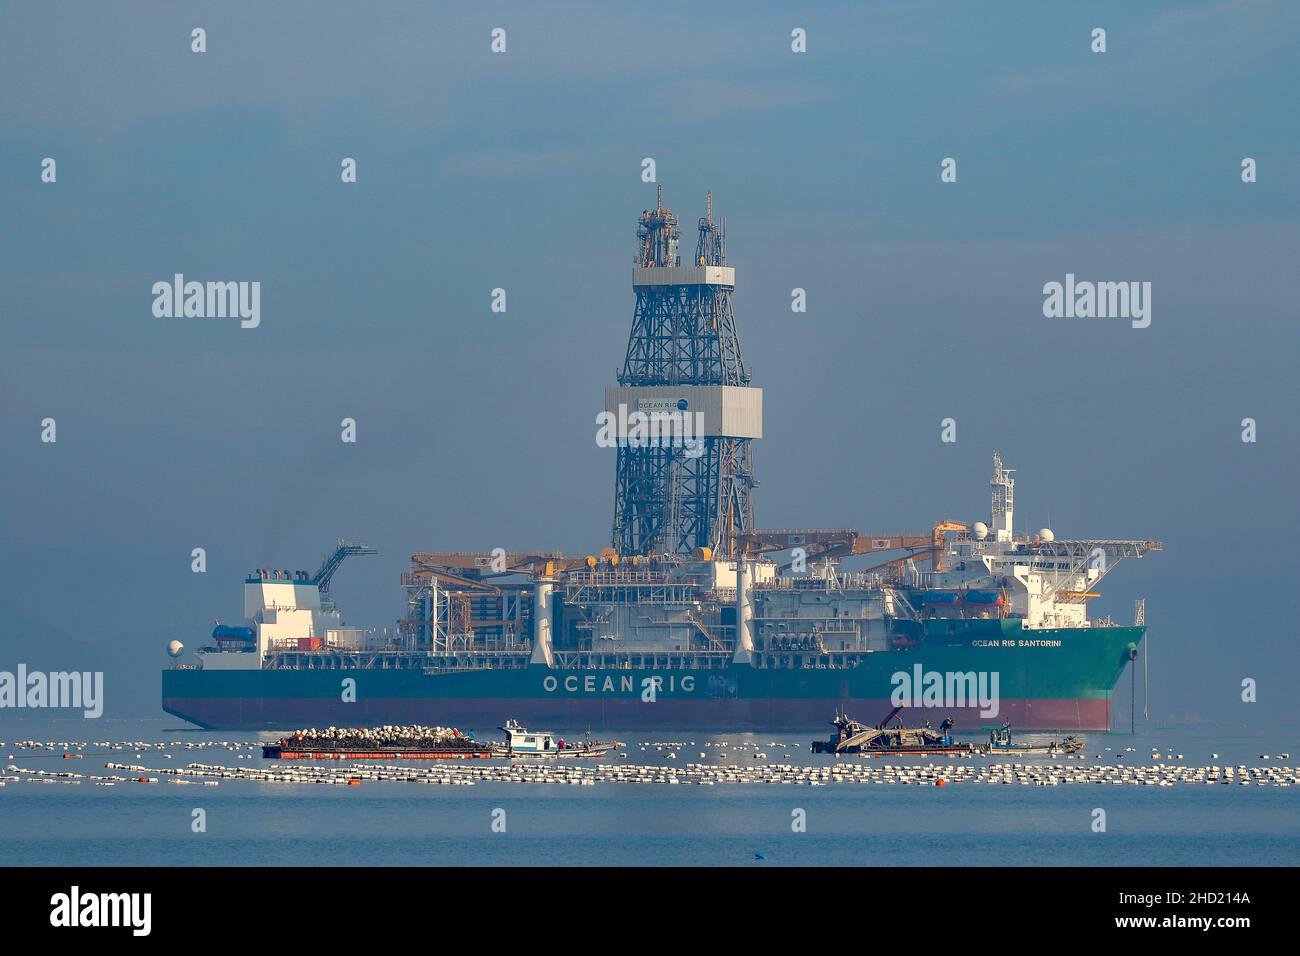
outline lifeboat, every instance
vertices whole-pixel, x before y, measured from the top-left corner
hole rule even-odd
[[[959,598],[956,592],[950,591],[926,591],[921,594],[920,598],[921,604],[936,605],[950,605],[958,603]]]

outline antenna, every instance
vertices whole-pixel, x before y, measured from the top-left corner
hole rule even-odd
[[[706,215],[698,220],[698,228],[699,236],[696,249],[695,266],[724,266],[726,261],[725,240],[725,219],[720,223],[714,222],[711,190],[706,195]]]
[[[1144,680],[1144,721],[1149,720],[1149,634],[1144,634],[1143,644]],[[1138,598],[1135,603],[1135,626],[1145,627],[1145,598]]]
[[[1000,454],[995,451],[993,455],[994,473],[991,483],[992,491],[991,522],[995,540],[1004,540],[1001,536],[1004,531],[1008,538],[1014,535],[1013,523],[1014,511],[1014,480],[1011,476],[1015,469],[1004,468]]]

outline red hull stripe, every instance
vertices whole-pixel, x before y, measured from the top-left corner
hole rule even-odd
[[[698,700],[664,699],[648,704],[636,698],[597,699],[570,697],[531,699],[377,698],[346,704],[336,698],[170,698],[163,698],[164,711],[210,729],[289,729],[311,725],[374,726],[385,724],[415,724],[456,726],[463,729],[492,730],[509,718],[560,732],[602,729],[688,730],[731,732],[821,729],[831,722],[837,708],[862,721],[876,721],[893,707],[887,699],[824,699]],[[1103,699],[1002,699],[997,715],[985,716],[976,708],[909,708],[907,723],[954,717],[958,733],[976,733],[983,726],[1009,720],[1015,730],[1105,731],[1110,729],[1110,701]]]
[[[321,752],[285,751],[273,759],[289,760],[302,759],[374,760],[407,759],[488,759],[493,755],[489,752],[464,752],[460,753],[396,751],[362,752]]]

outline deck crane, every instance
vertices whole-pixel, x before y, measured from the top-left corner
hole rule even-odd
[[[369,555],[378,554],[377,550],[366,545],[348,543],[340,539],[334,551],[324,559],[316,574],[309,580],[316,585],[322,597],[322,604],[327,603],[331,579],[346,558],[355,555]]]
[[[888,551],[903,550],[909,553],[885,564],[895,564],[910,558],[928,559],[936,570],[941,570],[945,535],[951,531],[961,532],[969,530],[967,525],[949,520],[936,522],[929,534],[917,535],[861,533],[853,529],[786,529],[739,532],[735,535],[736,544],[747,556],[787,550],[797,547],[804,548],[806,561],[825,558],[839,558]],[[789,563],[782,566],[783,571],[789,568]]]

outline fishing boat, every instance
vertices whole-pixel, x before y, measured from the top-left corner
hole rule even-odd
[[[981,750],[988,754],[1027,755],[1045,755],[1072,754],[1084,748],[1084,741],[1071,734],[1062,740],[1040,745],[1023,745],[1013,742],[1010,722],[1005,722],[999,726],[987,726],[981,729],[989,730],[989,741]]]
[[[561,759],[566,758],[599,757],[623,745],[617,741],[599,742],[586,737],[579,741],[568,741],[552,733],[531,731],[522,726],[519,722],[512,719],[499,728],[507,735],[504,743],[492,745],[493,756],[516,758],[521,757],[532,757]]]

